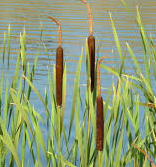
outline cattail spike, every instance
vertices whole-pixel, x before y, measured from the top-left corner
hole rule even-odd
[[[97,106],[96,121],[96,146],[97,150],[101,151],[103,150],[103,146],[104,130],[104,125],[103,110],[103,100],[101,96],[101,91],[100,76],[100,64],[104,58],[108,57],[106,56],[105,56],[101,58],[100,59],[97,64],[97,87],[98,91],[97,102]]]
[[[90,66],[90,71],[91,85],[91,91],[93,91],[94,87],[94,78],[95,64],[95,39],[93,35],[90,35],[88,38],[88,48],[89,52]]]
[[[61,107],[62,103],[62,90],[63,74],[63,49],[62,47],[58,47],[56,51],[56,97],[57,105]]]
[[[61,26],[60,22],[59,22],[54,18],[50,16],[47,17],[51,19],[58,25],[59,38],[58,42],[58,46],[59,45],[57,49],[56,50],[56,101],[58,106],[61,107],[62,105],[62,91],[63,75],[63,55],[62,40],[62,33]]]
[[[104,127],[103,112],[103,100],[101,96],[98,96],[97,99],[97,111],[96,115],[97,113],[96,118],[97,116],[96,121],[96,146],[97,150],[102,151],[103,149],[103,145],[104,131]]]

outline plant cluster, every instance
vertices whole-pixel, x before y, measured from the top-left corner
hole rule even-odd
[[[155,166],[154,164],[156,157],[156,130],[155,126],[156,108],[156,95],[153,83],[155,84],[156,76],[156,55],[155,46],[152,37],[148,36],[142,24],[140,15],[138,9],[136,19],[141,37],[144,64],[144,71],[140,66],[136,57],[130,45],[126,42],[127,52],[134,63],[135,75],[126,74],[125,65],[126,56],[123,55],[116,29],[112,17],[110,16],[114,36],[119,55],[120,64],[119,68],[112,68],[103,64],[100,65],[101,59],[96,63],[94,83],[94,90],[91,89],[90,62],[89,47],[87,41],[85,53],[87,77],[86,90],[86,96],[82,100],[81,93],[81,89],[79,85],[81,72],[81,68],[83,56],[83,49],[78,63],[74,83],[70,121],[70,127],[66,128],[64,122],[66,98],[66,91],[67,67],[64,62],[62,86],[62,97],[61,106],[57,99],[55,91],[57,89],[56,80],[56,68],[53,69],[53,74],[48,69],[48,83],[49,87],[45,89],[44,98],[35,86],[34,81],[38,58],[38,53],[36,54],[32,68],[28,65],[26,57],[26,34],[25,29],[20,36],[20,46],[15,69],[15,74],[11,83],[7,83],[1,70],[0,87],[0,166],[16,166],[20,167],[23,166],[43,166],[66,167],[64,166],[74,167],[78,166],[85,167],[103,166],[108,167],[140,166],[145,167]],[[103,101],[100,89],[100,67],[108,71],[117,78],[117,83],[112,83],[104,100]],[[43,118],[31,102],[30,96],[33,91],[38,98],[38,102],[43,104],[45,111],[46,119]],[[10,44],[10,25],[8,31],[8,39],[5,32],[4,34],[3,52],[0,60],[4,63],[6,50],[8,51],[8,65],[9,67]],[[96,106],[100,111],[100,120],[96,119]],[[103,126],[102,130],[98,127],[98,123]],[[6,48],[6,42],[8,42],[7,49]],[[79,117],[83,114],[83,118]]]

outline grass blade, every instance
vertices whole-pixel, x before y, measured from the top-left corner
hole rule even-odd
[[[120,61],[122,61],[122,51],[119,40],[117,32],[111,15],[110,13],[110,17],[113,31],[114,37],[118,51],[120,57]]]
[[[83,49],[82,49],[80,58],[78,64],[77,68],[76,75],[74,82],[74,91],[73,95],[72,108],[70,120],[70,124],[69,131],[68,139],[69,141],[72,126],[73,122],[74,114],[75,114],[75,110],[77,102],[78,92],[79,88],[78,90],[80,77],[81,67],[83,55]]]

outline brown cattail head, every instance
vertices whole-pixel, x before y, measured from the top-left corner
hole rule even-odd
[[[62,47],[58,47],[56,50],[56,101],[58,106],[61,107],[62,103],[62,90],[63,74],[63,49]]]
[[[97,150],[102,151],[103,149],[103,145],[104,131],[104,127],[103,112],[103,100],[101,96],[98,96],[97,99],[97,106],[96,121],[96,146]]]
[[[95,39],[93,35],[90,35],[88,38],[88,46],[89,52],[90,66],[90,71],[91,85],[91,91],[93,91],[94,87],[94,78],[95,64]]]

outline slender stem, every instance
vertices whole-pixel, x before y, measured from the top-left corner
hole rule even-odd
[[[59,22],[54,18],[50,16],[47,17],[51,19],[58,25],[58,30],[59,36],[58,40],[59,38],[58,42],[60,48],[62,45],[62,30],[60,22]]]
[[[97,86],[98,96],[101,96],[101,89],[100,76],[100,64],[104,58],[105,58],[108,56],[104,56],[100,58],[97,64]]]
[[[60,128],[61,122],[60,124],[61,120],[60,121],[61,114],[61,107],[58,106],[57,109],[58,125],[58,129],[57,130],[58,136],[57,141],[58,139],[58,153],[60,157],[61,154],[61,132],[60,134],[61,129],[60,131],[61,127]],[[58,166],[62,165],[61,164],[60,158],[58,160]]]
[[[92,14],[91,9],[89,4],[86,4],[87,10],[88,10],[89,22],[89,34],[92,35],[93,35],[93,27]]]
[[[87,133],[88,139],[89,141],[90,128],[91,115],[91,112],[89,110],[88,115],[89,113],[88,118],[88,128]]]
[[[98,157],[98,167],[101,167],[101,151],[98,151],[99,156]]]
[[[152,167],[156,167],[151,159],[146,152],[141,149],[133,143],[132,142],[132,146],[136,148],[138,150],[143,154],[144,154],[144,156],[148,159],[149,159],[150,162]]]
[[[92,14],[90,6],[85,0],[79,0],[82,2],[85,4],[86,4],[86,5],[88,12],[89,28],[89,34],[92,35],[93,35],[93,27]]]
[[[86,4],[86,1],[84,0],[79,0],[82,2],[85,4]]]

